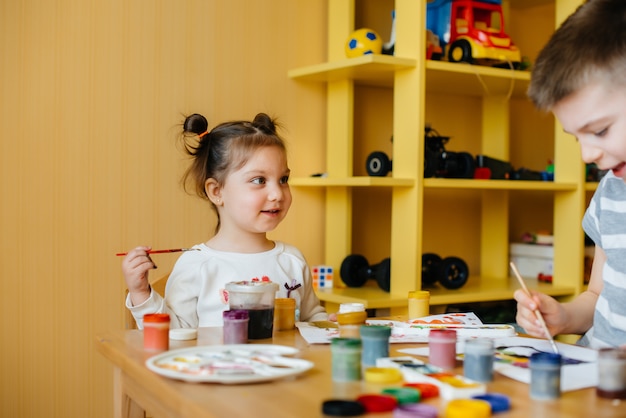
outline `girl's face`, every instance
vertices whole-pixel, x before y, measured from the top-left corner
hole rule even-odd
[[[562,100],[553,107],[552,111],[561,123],[565,131],[575,136],[580,144],[582,157],[585,163],[594,163],[602,170],[612,170],[615,176],[621,178],[626,181],[626,96],[624,86],[609,86],[601,82],[596,82],[586,86],[582,89]]]
[[[257,149],[244,166],[228,175],[224,184],[221,189],[221,206],[220,211],[221,231],[226,232],[266,233],[276,228],[285,217],[291,205],[292,198],[288,182],[290,173],[284,151],[275,146],[268,146]]]

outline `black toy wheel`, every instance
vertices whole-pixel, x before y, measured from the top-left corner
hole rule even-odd
[[[390,268],[391,270],[390,262],[390,258],[384,258],[376,267],[375,274],[375,278],[379,287],[386,292],[390,292]]]
[[[466,40],[462,40],[455,41],[450,47],[448,53],[448,58],[450,62],[466,62],[471,64],[473,61],[471,47],[470,43]]]
[[[383,177],[387,175],[392,169],[392,165],[391,161],[387,155],[384,152],[376,151],[370,154],[367,159],[366,164],[366,168],[368,175],[373,176],[378,176]]]
[[[463,286],[467,282],[469,275],[469,270],[467,264],[461,259],[457,257],[448,257],[442,260],[439,278],[441,285],[448,289],[457,289]]]
[[[454,178],[474,178],[475,164],[474,159],[472,155],[466,152],[460,152],[456,154],[456,166]]]
[[[368,274],[369,264],[367,260],[364,256],[355,254],[347,256],[343,261],[340,267],[340,272],[341,280],[349,287],[360,287],[364,285],[368,278]]]
[[[422,284],[427,285],[432,285],[436,283],[439,277],[439,272],[442,260],[440,256],[434,253],[424,253],[422,256]]]
[[[470,153],[464,152],[460,152],[458,155],[460,166],[461,168],[460,173],[462,176],[462,178],[473,178],[475,169],[475,162],[474,158]]]

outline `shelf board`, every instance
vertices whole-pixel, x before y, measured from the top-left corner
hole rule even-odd
[[[474,277],[470,277],[469,281],[460,289],[449,290],[437,285],[425,289],[430,291],[430,305],[441,305],[508,300],[512,300],[514,291],[519,288],[519,284],[515,278],[502,279]],[[407,297],[395,296],[380,289],[373,281],[369,281],[365,286],[357,288],[345,288],[317,289],[316,293],[321,301],[337,304],[346,303],[363,303],[367,309],[406,307],[408,303]],[[529,289],[536,290],[555,297],[575,295],[575,289],[571,287],[556,287],[551,284],[540,282],[535,279],[524,279]]]
[[[511,94],[517,97],[525,97],[530,77],[529,72],[458,63],[427,60],[426,65],[426,91],[432,92],[481,96],[487,96],[491,95],[504,96]],[[389,87],[393,86],[395,71],[414,68],[417,63],[414,59],[372,54],[358,57],[323,63],[301,68],[290,70],[287,75],[294,80],[324,83],[343,80],[353,80],[358,84]]]
[[[353,287],[324,289],[316,289],[316,293],[319,299],[324,302],[337,304],[348,303],[362,303],[366,309],[375,309],[395,307],[406,307],[408,303],[407,297],[395,297],[379,288],[373,281],[362,287],[356,288]]]
[[[437,285],[436,287],[429,289],[431,293],[431,305],[442,305],[462,303],[483,302],[513,299],[513,292],[520,287],[516,279],[512,278],[502,279],[479,277],[474,277],[470,276],[469,280],[461,289],[449,290]],[[540,282],[535,279],[524,279],[526,284],[529,289],[536,290],[549,295],[557,297],[562,296],[570,296],[575,294],[575,289],[572,287],[556,287],[549,283]]]
[[[521,9],[533,7],[537,6],[550,4],[554,4],[555,0],[511,0],[511,7]]]
[[[287,75],[293,79],[301,81],[316,82],[330,82],[351,79],[360,84],[393,87],[394,75],[394,71],[412,68],[416,65],[417,60],[386,55],[371,54],[358,57],[323,63],[311,66],[290,70]]]
[[[442,61],[436,61],[428,60],[426,64],[426,92],[481,96],[504,96],[511,95],[517,97],[526,97],[526,92],[530,79],[530,72],[461,63],[453,63]]]
[[[300,177],[292,178],[288,181],[291,186],[300,187],[363,187],[367,186],[382,187],[414,187],[415,181],[411,179],[399,179],[391,177],[380,177],[358,176],[356,177],[339,178],[329,177]]]
[[[465,189],[488,190],[518,190],[541,191],[571,191],[576,190],[576,184],[572,183],[516,180],[486,180],[464,179],[432,178],[424,179],[424,187],[435,189]],[[355,176],[338,178],[332,177],[299,177],[291,178],[289,182],[291,186],[299,187],[412,187],[416,182],[412,179],[401,179],[390,177]],[[588,190],[595,190],[595,182],[588,186]]]
[[[468,189],[489,190],[520,190],[543,191],[575,191],[577,187],[575,183],[517,180],[488,180],[466,179],[430,178],[424,180],[424,188]]]

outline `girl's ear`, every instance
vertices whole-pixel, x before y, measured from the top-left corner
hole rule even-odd
[[[221,188],[218,182],[214,178],[210,178],[205,181],[205,191],[210,201],[216,206],[221,206],[222,202],[221,197]]]

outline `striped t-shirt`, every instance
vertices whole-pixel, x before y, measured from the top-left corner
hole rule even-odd
[[[583,228],[596,245],[604,250],[607,260],[602,270],[603,287],[596,304],[593,325],[582,340],[587,340],[590,347],[597,348],[622,345],[626,344],[626,183],[620,178],[615,177],[612,172],[608,172],[601,181],[588,207],[582,222]]]

